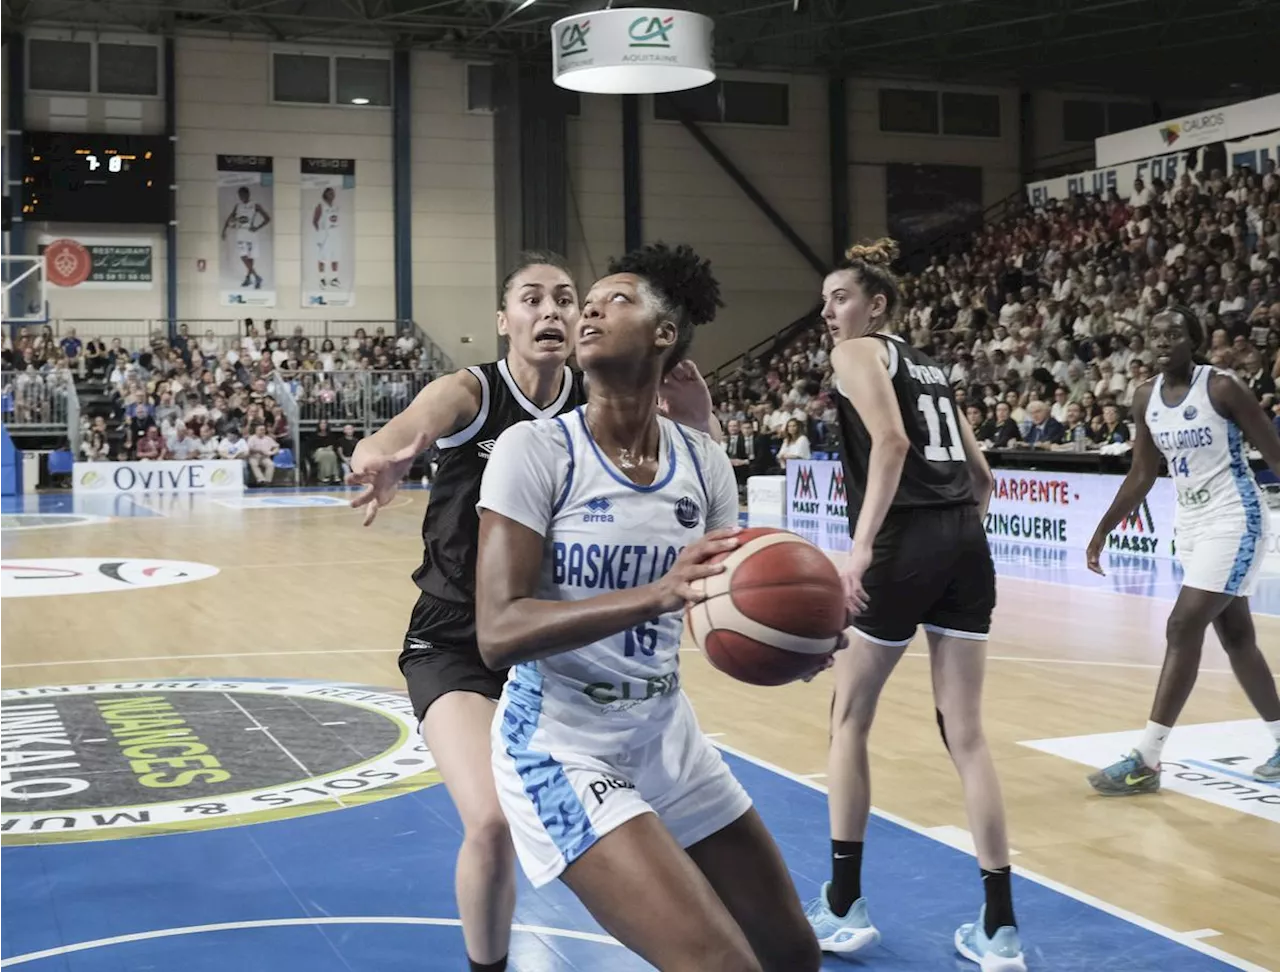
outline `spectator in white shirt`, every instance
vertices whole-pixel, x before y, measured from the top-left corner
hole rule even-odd
[[[229,460],[234,459],[246,460],[249,454],[248,442],[242,438],[238,429],[233,427],[228,430],[226,435],[219,444],[217,451],[220,458]]]
[[[220,443],[215,434],[215,428],[211,423],[206,423],[201,426],[199,438],[196,440],[197,458],[204,460],[218,459]]]
[[[254,427],[253,434],[247,441],[248,451],[248,464],[255,481],[259,485],[270,485],[274,475],[274,466],[273,457],[279,452],[279,446],[273,438],[268,435],[264,424],[259,424]]]
[[[200,458],[201,444],[199,439],[189,434],[187,427],[184,423],[177,423],[172,438],[167,441],[168,450],[172,459],[184,461]]]
[[[811,455],[810,444],[801,421],[793,417],[786,422],[785,430],[777,456],[779,463],[785,468],[788,460],[797,459],[809,459]]]

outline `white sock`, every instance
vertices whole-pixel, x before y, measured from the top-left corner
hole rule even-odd
[[[1265,723],[1266,726],[1277,745],[1280,746],[1280,720]]]
[[[1152,768],[1159,768],[1163,747],[1173,727],[1168,727],[1149,721],[1144,732],[1141,740],[1136,748],[1146,765]]]

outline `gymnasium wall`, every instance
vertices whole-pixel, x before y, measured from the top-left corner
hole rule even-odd
[[[256,318],[388,320],[395,317],[393,262],[391,109],[387,108],[275,104],[270,95],[271,50],[279,49],[264,41],[180,36],[176,43],[177,184],[179,317],[196,320],[252,316]],[[497,348],[493,325],[494,234],[491,116],[466,111],[465,64],[443,55],[415,51],[411,67],[414,300],[415,318],[461,364],[492,356]],[[276,307],[240,310],[220,305],[218,294],[219,235],[225,214],[216,209],[217,154],[254,154],[274,157],[274,239],[278,295]],[[303,308],[300,291],[302,248],[298,158],[306,156],[356,159],[358,214],[355,225],[357,301],[351,309]],[[162,318],[165,314],[165,251],[163,230],[120,226],[28,223],[29,247],[46,231],[68,236],[143,236],[153,244],[153,288],[139,291],[50,290],[51,315],[62,318]],[[163,131],[163,100],[27,94],[26,106],[29,128],[153,133]],[[306,53],[360,54],[359,49],[307,46]],[[132,101],[137,110],[110,102]]]
[[[266,42],[179,37],[176,47],[176,71],[179,288],[179,316],[198,319],[249,315],[257,318],[394,317],[391,211],[391,110],[272,104],[270,88],[270,47]],[[274,230],[277,307],[243,311],[220,306],[218,294],[219,233],[227,214],[216,207],[217,154],[265,155],[274,157]],[[353,314],[301,307],[300,292],[302,248],[298,158],[306,156],[356,159],[358,213],[355,221],[356,303]],[[206,271],[197,271],[198,259],[206,260]]]
[[[695,359],[704,367],[716,367],[806,313],[820,294],[821,277],[769,221],[680,123],[654,119],[651,99],[647,99],[641,142],[644,230],[646,239],[686,242],[712,261],[726,305],[713,325],[700,329],[694,344]],[[707,124],[702,129],[812,249],[824,260],[829,249],[830,227],[825,79],[818,76],[725,72],[722,78],[790,82],[789,125],[785,127],[733,124]]]
[[[898,162],[931,165],[973,166],[982,168],[982,194],[984,208],[1020,190],[1018,100],[1016,89],[901,81],[884,82],[854,77],[847,82],[849,182],[852,236],[856,239],[879,237],[887,233],[885,164]],[[879,91],[881,87],[995,94],[1000,101],[1000,135],[996,137],[907,134],[881,131]]]
[[[466,64],[445,55],[417,51],[412,54],[412,200],[413,306],[415,319],[459,366],[492,359],[497,355],[496,310],[496,235],[494,221],[493,118],[487,113],[467,112]]]
[[[274,156],[277,307],[247,311],[254,317],[380,320],[394,317],[391,109],[277,104],[271,100],[271,51],[296,49],[262,41],[183,36],[176,41],[179,316],[197,320],[244,316],[218,302],[218,237],[224,215],[216,210],[216,154],[254,154]],[[493,117],[467,108],[467,63],[444,55],[414,51],[411,64],[413,314],[425,330],[461,365],[495,354],[494,286],[503,269],[495,265]],[[640,99],[642,212],[644,239],[690,243],[712,260],[727,304],[716,324],[699,333],[693,351],[700,365],[714,367],[774,333],[814,305],[821,278],[678,122],[656,119],[652,97]],[[893,162],[981,168],[982,204],[990,205],[1020,189],[1017,89],[849,79],[847,93],[851,237],[881,236],[887,229],[885,165]],[[725,71],[724,78],[788,83],[790,120],[783,125],[704,123],[701,127],[824,261],[830,256],[826,79],[818,76]],[[568,258],[584,289],[624,247],[620,97],[584,95],[567,127],[569,171]],[[298,159],[302,156],[355,158],[357,164],[356,305],[349,309],[303,308],[300,299],[301,252]],[[881,132],[879,93],[881,86],[995,94],[999,100],[1000,132],[995,138]],[[157,132],[163,127],[163,100],[27,95],[28,126],[35,128]],[[162,229],[147,233],[153,245],[155,286],[146,291],[51,291],[54,317],[164,317],[165,261]],[[1062,93],[1035,92],[1034,155],[1039,159],[1071,146],[1063,139]],[[139,233],[137,228],[63,225],[57,233],[103,236]],[[359,48],[307,46],[305,53],[362,54]],[[28,224],[30,246],[45,227]]]

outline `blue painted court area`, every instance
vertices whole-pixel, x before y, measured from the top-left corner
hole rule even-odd
[[[460,837],[459,823],[442,785],[395,798],[316,816],[195,833],[95,842],[6,847],[2,854],[4,926],[0,936],[0,965],[38,972],[115,972],[139,970],[315,972],[382,972],[466,969],[452,892],[452,863]],[[975,969],[952,951],[954,926],[975,916],[980,892],[975,859],[893,821],[876,817],[868,836],[865,885],[885,942],[858,960],[827,959],[824,968],[924,972]],[[1021,876],[1014,891],[1031,969],[1058,972],[1195,972],[1246,966],[1220,960],[1202,945],[1179,942]],[[558,884],[538,893],[521,883],[511,959],[512,972],[627,971],[649,967],[605,937],[569,892]],[[828,866],[825,795],[810,786],[733,754],[726,754],[782,848],[802,897],[815,894]]]

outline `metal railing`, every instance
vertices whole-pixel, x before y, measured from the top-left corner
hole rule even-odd
[[[297,428],[311,431],[322,418],[335,427],[351,424],[364,435],[370,434],[407,406],[422,388],[434,378],[436,373],[417,371],[363,371],[308,372],[277,372],[273,384],[277,387],[276,398],[281,399],[281,392],[287,393],[294,399],[298,413]]]
[[[268,386],[268,391],[276,400],[286,418],[290,432],[291,443],[295,464],[300,463],[301,451],[301,419],[298,401],[293,391],[291,383],[282,376],[279,371],[273,371]]]
[[[5,370],[0,381],[0,416],[11,431],[47,434],[65,433],[70,441],[79,442],[79,404],[71,373],[67,371],[56,371],[46,375],[29,372],[16,372]]]

